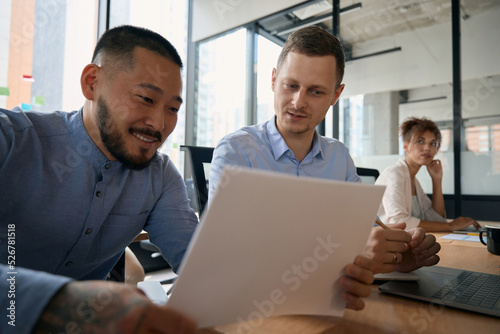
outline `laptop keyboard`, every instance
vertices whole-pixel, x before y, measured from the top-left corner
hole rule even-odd
[[[488,309],[500,309],[500,276],[474,272],[464,271],[455,279],[451,281],[432,296],[434,298],[446,301],[450,301]]]

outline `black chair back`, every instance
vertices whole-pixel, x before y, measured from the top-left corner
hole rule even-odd
[[[358,167],[356,168],[358,176],[361,178],[363,183],[372,184],[374,184],[376,180],[379,176],[380,174],[378,170],[376,169]]]
[[[213,154],[214,148],[212,147],[193,146],[187,145],[181,145],[179,150],[185,151],[191,164],[193,184],[196,196],[198,211],[200,218],[208,200],[208,182],[210,166]]]

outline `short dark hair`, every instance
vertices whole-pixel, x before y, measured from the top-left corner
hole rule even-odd
[[[136,47],[141,47],[158,54],[163,57],[172,61],[182,68],[182,61],[175,47],[167,40],[159,34],[148,29],[127,25],[123,25],[108,30],[101,36],[95,48],[92,59],[92,63],[104,62],[110,57],[114,63],[124,61],[128,66],[133,66],[133,52]]]
[[[284,45],[278,58],[277,67],[277,71],[279,72],[281,65],[291,51],[309,56],[325,56],[332,55],[335,57],[337,65],[337,88],[341,83],[344,75],[345,61],[345,57],[343,47],[339,39],[331,34],[327,31],[317,26],[310,26],[297,30],[290,35]]]
[[[414,135],[422,134],[429,131],[435,135],[437,142],[437,150],[440,147],[442,138],[441,133],[437,125],[432,121],[424,117],[420,118],[414,117],[410,117],[403,122],[400,127],[401,135],[403,142],[410,142]]]

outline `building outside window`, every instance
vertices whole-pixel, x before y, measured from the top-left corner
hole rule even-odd
[[[82,108],[84,101],[80,86],[80,74],[85,65],[90,62],[96,41],[97,13],[97,1],[43,1],[39,0],[23,1],[0,0],[1,15],[0,26],[3,37],[0,42],[0,107],[11,109],[18,106],[25,110],[50,111],[56,110],[69,111]]]

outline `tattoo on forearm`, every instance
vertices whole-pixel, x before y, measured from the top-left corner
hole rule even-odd
[[[125,291],[125,285],[118,283],[107,283],[91,281],[66,285],[60,290],[46,307],[34,329],[34,333],[109,333],[113,332],[124,333],[134,333],[138,332],[141,324],[146,316],[147,303],[145,299],[141,299],[136,293],[130,293],[131,290]]]

